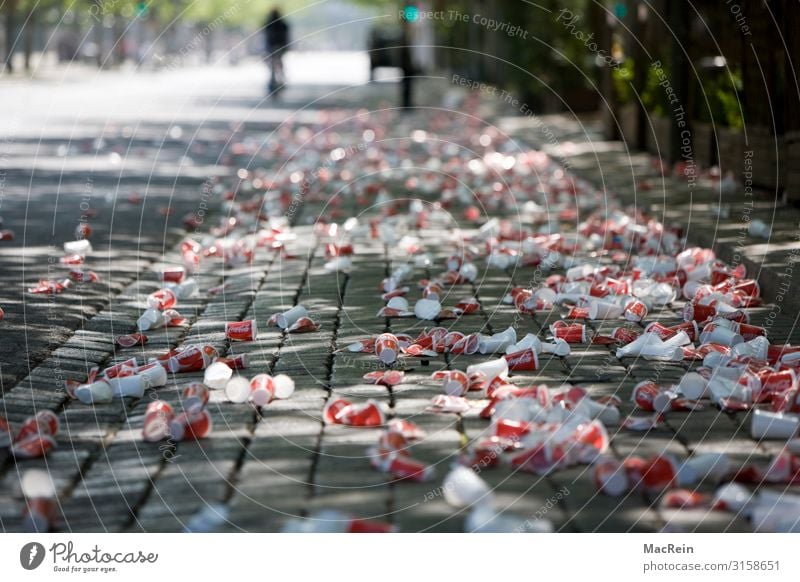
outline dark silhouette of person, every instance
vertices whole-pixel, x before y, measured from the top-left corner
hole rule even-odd
[[[290,41],[289,27],[279,10],[276,7],[269,12],[265,26],[265,44],[267,60],[270,70],[270,78],[268,88],[270,93],[276,92],[284,85],[285,81],[283,62],[283,56],[287,49]]]
[[[411,51],[409,25],[407,21],[403,20],[402,25],[402,31],[400,45],[400,67],[402,72],[402,76],[400,85],[401,93],[401,108],[408,111],[413,105],[413,80],[416,70]]]

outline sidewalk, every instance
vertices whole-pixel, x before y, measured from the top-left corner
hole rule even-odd
[[[359,86],[326,95],[328,87],[289,88],[280,104],[262,103],[257,81],[232,75],[223,99],[173,100],[151,117],[138,111],[105,124],[100,148],[87,135],[70,143],[68,133],[43,142],[32,133],[14,140],[1,212],[18,239],[0,248],[0,265],[8,283],[0,293],[8,342],[2,344],[3,414],[14,423],[44,408],[57,412],[61,425],[57,448],[44,458],[22,461],[1,453],[0,520],[5,531],[18,531],[23,504],[18,491],[21,472],[35,467],[49,471],[60,493],[55,531],[181,531],[200,508],[218,504],[230,511],[221,531],[279,531],[289,520],[332,508],[363,518],[384,520],[402,531],[463,531],[466,512],[451,507],[442,496],[442,479],[466,448],[488,435],[489,423],[473,414],[431,413],[431,399],[442,391],[427,380],[435,369],[458,369],[491,356],[444,356],[409,360],[402,383],[390,388],[363,383],[362,374],[375,368],[375,356],[336,351],[351,343],[386,331],[419,333],[423,321],[374,316],[385,304],[377,290],[403,253],[375,239],[358,240],[350,274],[328,272],[316,221],[358,216],[362,224],[385,222],[381,204],[367,205],[343,176],[332,178],[320,198],[308,197],[292,217],[296,239],[286,246],[293,258],[259,247],[251,265],[228,266],[209,258],[197,278],[202,293],[177,305],[187,323],[151,332],[146,346],[115,350],[113,337],[134,331],[148,294],[162,287],[156,272],[164,265],[182,264],[181,241],[186,235],[203,240],[227,213],[226,192],[249,197],[253,180],[299,171],[304,177],[322,166],[328,151],[376,141],[388,149],[393,167],[420,165],[422,178],[439,170],[427,156],[445,142],[453,145],[452,159],[440,163],[469,163],[455,154],[477,147],[475,138],[487,125],[433,109],[402,116],[388,110],[367,120],[356,111],[394,102],[397,89],[390,85]],[[207,439],[166,444],[142,441],[145,408],[156,396],[179,408],[183,386],[203,378],[202,372],[180,374],[141,399],[87,406],[65,395],[62,378],[83,381],[92,365],[103,367],[136,356],[141,362],[192,342],[213,345],[221,355],[248,355],[248,378],[258,372],[290,374],[298,387],[290,399],[273,402],[263,409],[228,402],[223,391],[212,391],[209,407],[214,427]],[[502,467],[480,473],[493,489],[500,509],[530,521],[544,513],[556,531],[748,531],[744,517],[720,511],[667,509],[656,495],[638,492],[618,498],[599,495],[586,465],[539,476]],[[618,144],[601,142],[561,116],[542,119],[558,138],[553,144],[539,138],[536,126],[498,115],[485,120],[508,131],[516,141],[538,147],[626,201],[652,205],[665,222],[684,222],[690,239],[700,244],[737,239],[737,225],[718,225],[708,212],[709,193],[696,190],[690,199],[672,179],[658,184],[646,155],[627,157]],[[724,413],[711,406],[669,417],[663,426],[644,434],[608,427],[614,459],[671,452],[680,458],[706,452],[727,452],[736,464],[766,463],[781,450],[779,443],[749,438],[750,413]],[[575,383],[595,397],[618,395],[623,418],[634,411],[631,390],[640,381],[676,382],[695,362],[665,363],[616,358],[608,345],[575,344],[570,357],[543,357],[539,371],[514,375],[521,385]],[[412,419],[428,436],[413,447],[413,457],[432,466],[436,476],[428,484],[402,481],[372,469],[366,450],[377,441],[381,429],[324,424],[323,407],[336,398],[380,401],[391,418]],[[462,293],[480,298],[480,312],[448,323],[450,330],[495,333],[512,326],[545,337],[560,311],[540,312],[522,321],[514,307],[501,302],[511,287],[537,280],[535,267],[484,270],[479,281]],[[102,283],[50,297],[29,295],[24,288],[47,276],[47,257],[58,257],[80,218],[81,194],[90,177],[94,252],[89,261]],[[405,169],[394,174],[374,166],[364,148],[344,151],[368,177],[379,176],[390,197],[439,201],[437,182],[408,181]],[[433,267],[418,270],[411,279],[435,276],[458,247],[451,238],[453,223],[432,222],[409,230],[431,254]],[[773,273],[792,246],[748,240],[743,254],[755,265],[765,255],[761,279],[767,298],[778,299]],[[266,326],[270,314],[303,303],[322,326],[318,332],[293,336]],[[258,342],[231,343],[225,339],[224,323],[250,319],[259,321]],[[770,324],[770,341],[800,343],[792,318],[779,315]],[[649,317],[668,326],[682,321],[680,300]],[[448,88],[434,83],[421,89],[425,105],[439,107]],[[781,211],[777,240],[790,242],[797,218]],[[183,226],[185,216],[196,217],[202,200],[209,206],[198,231]],[[448,217],[467,233],[475,230],[457,206]],[[756,325],[771,317],[772,305],[749,310]],[[315,105],[296,116],[292,108],[311,101]],[[225,283],[226,290],[216,296],[203,291]],[[589,330],[607,330],[609,323],[589,322]],[[655,184],[644,193],[637,186],[645,178]],[[208,198],[202,195],[207,184],[219,184]],[[714,484],[702,484],[697,491],[712,494]],[[507,217],[507,209],[497,208],[489,216]],[[305,141],[317,144],[307,151],[296,147]],[[289,116],[291,129],[277,128]],[[66,200],[54,208],[55,193]],[[93,122],[102,127],[105,110]],[[58,155],[65,142],[70,155]],[[771,214],[759,205],[758,216]]]

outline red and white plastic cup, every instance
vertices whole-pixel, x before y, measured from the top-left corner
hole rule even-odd
[[[529,348],[510,354],[504,355],[504,357],[508,364],[508,369],[514,371],[531,371],[539,369],[538,354],[534,348]]]
[[[213,346],[207,345],[202,346],[198,345],[191,345],[169,359],[167,363],[167,368],[170,372],[177,373],[203,370],[219,355]]]
[[[277,315],[275,320],[278,326],[282,329],[287,329],[290,327],[300,319],[304,317],[308,317],[308,313],[305,307],[301,305],[296,305],[296,306],[284,312]]]
[[[564,326],[551,326],[551,332],[555,338],[562,339],[568,343],[572,343],[576,344],[581,343],[586,343],[586,328],[584,324],[577,323]]]
[[[456,370],[448,370],[438,374],[438,379],[442,379],[442,386],[445,394],[456,396],[463,396],[469,389],[469,380],[467,375],[463,372]]]
[[[275,396],[275,382],[273,377],[267,374],[262,373],[255,376],[250,380],[250,397],[254,405],[261,407],[265,406],[271,402]]]
[[[630,490],[630,484],[628,476],[623,464],[613,459],[605,458],[595,462],[592,467],[592,478],[598,490],[609,496],[618,497],[626,493]]]
[[[647,316],[648,312],[646,304],[639,300],[635,300],[628,303],[625,307],[623,313],[626,320],[632,322],[640,322]]]
[[[750,432],[752,437],[757,440],[766,439],[787,440],[796,436],[800,427],[800,416],[795,414],[778,412],[772,412],[764,410],[753,410]]]
[[[186,272],[186,268],[179,266],[174,267],[168,267],[161,270],[160,275],[161,280],[165,282],[176,283],[181,283],[184,279]]]
[[[17,434],[16,440],[22,440],[35,435],[45,435],[54,436],[58,433],[60,425],[57,415],[50,410],[41,410],[36,415],[29,417],[24,421]]]
[[[142,432],[144,440],[148,442],[158,442],[170,436],[170,424],[174,418],[174,412],[172,407],[165,401],[158,400],[150,403],[146,410]]]
[[[148,307],[161,311],[175,307],[177,303],[177,298],[174,292],[169,289],[162,289],[150,294],[147,299]]]
[[[190,412],[203,409],[208,404],[209,392],[208,388],[203,384],[199,382],[193,382],[183,389],[183,409]]]
[[[212,431],[212,422],[210,414],[205,408],[203,410],[191,412],[184,412],[175,417],[169,424],[169,430],[171,438],[177,441],[193,439],[200,439],[206,437]]]
[[[235,376],[228,381],[225,387],[226,398],[233,403],[244,403],[250,400],[252,392],[250,381],[240,376]]]
[[[400,350],[398,341],[395,335],[389,333],[385,333],[378,336],[375,346],[375,352],[380,361],[386,365],[390,365],[396,362]]]
[[[256,321],[252,319],[238,322],[229,322],[225,324],[225,334],[227,339],[231,341],[252,341],[256,340],[257,334],[257,326]]]

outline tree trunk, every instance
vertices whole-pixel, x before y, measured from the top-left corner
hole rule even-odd
[[[16,25],[16,19],[15,19],[18,2],[18,0],[7,0],[5,12],[5,26],[6,46],[4,67],[6,71],[13,72],[13,60],[16,37],[15,33]]]
[[[29,13],[24,25],[23,34],[24,66],[25,72],[30,72],[32,67],[32,57],[34,38],[36,32],[37,12],[34,8]]]

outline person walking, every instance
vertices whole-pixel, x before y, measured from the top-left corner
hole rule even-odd
[[[266,56],[270,71],[270,78],[268,86],[269,94],[278,93],[285,83],[285,79],[283,61],[283,56],[287,49],[289,42],[289,27],[279,10],[275,8],[269,12],[265,26],[265,40]]]

